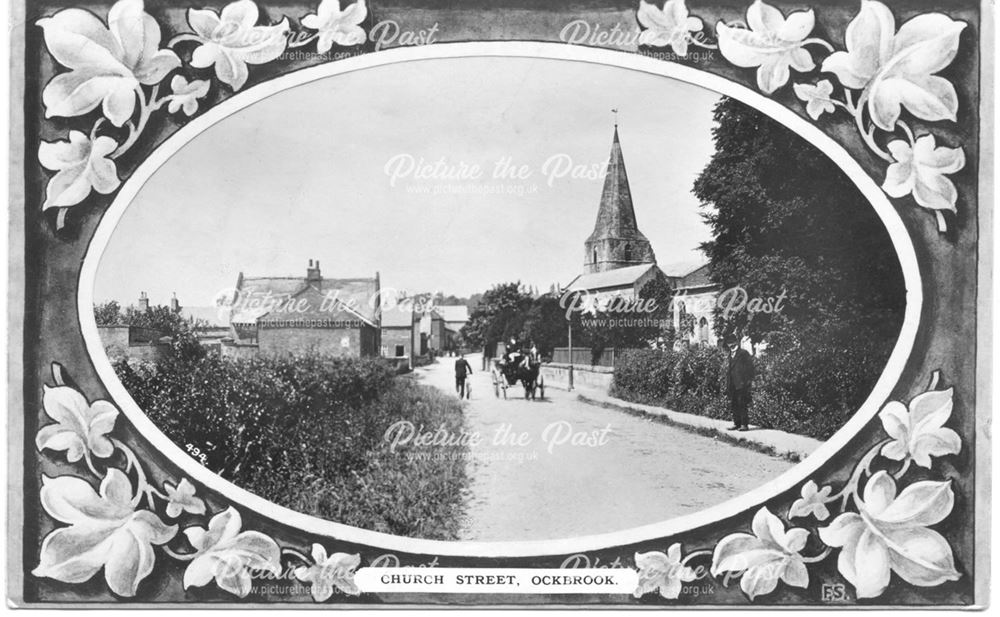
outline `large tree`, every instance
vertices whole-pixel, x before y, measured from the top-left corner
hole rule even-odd
[[[461,335],[466,342],[475,347],[482,348],[491,348],[497,343],[520,335],[523,329],[527,313],[532,303],[532,295],[518,282],[496,284],[483,294],[479,302],[471,312],[469,320],[461,330]]]
[[[711,278],[724,289],[742,287],[750,297],[784,297],[780,312],[770,314],[741,312],[727,315],[717,308],[715,328],[720,335],[735,332],[768,343],[768,363],[775,368],[771,375],[802,399],[815,402],[837,398],[854,405],[875,380],[899,332],[906,300],[900,265],[885,227],[859,190],[831,160],[776,121],[732,99],[722,99],[715,108],[714,155],[695,182],[694,193],[702,202],[714,238],[702,246],[711,263]]]
[[[717,125],[713,132],[716,152],[695,182],[694,193],[702,202],[714,238],[702,246],[711,263],[711,278],[725,289],[742,286],[750,297],[777,297],[785,293],[781,313],[751,315],[745,311],[727,318],[718,310],[715,328],[722,334],[737,330],[759,342],[770,332],[809,327],[821,328],[834,321],[885,334],[898,332],[905,296],[899,263],[883,223],[858,189],[832,161],[788,129],[763,114],[728,97],[717,104],[714,114]]]

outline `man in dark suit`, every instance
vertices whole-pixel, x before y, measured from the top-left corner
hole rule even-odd
[[[748,410],[751,400],[751,384],[754,374],[754,368],[753,359],[749,352],[740,346],[735,335],[730,334],[725,339],[725,344],[728,350],[729,357],[727,378],[728,392],[734,425],[729,430],[745,431],[749,429]]]
[[[455,369],[456,391],[460,398],[471,398],[471,384],[467,384],[467,377],[473,373],[473,369],[465,358],[463,353],[459,353],[459,357],[455,362]]]

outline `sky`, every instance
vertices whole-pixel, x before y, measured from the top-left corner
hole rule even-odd
[[[133,303],[141,290],[148,293],[153,304],[165,304],[175,291],[183,306],[208,306],[220,290],[233,287],[239,271],[248,276],[304,276],[308,259],[319,259],[324,277],[340,278],[381,275],[382,288],[467,296],[501,282],[518,280],[546,291],[552,283],[565,285],[583,269],[583,242],[593,229],[613,134],[614,109],[618,109],[619,132],[639,227],[650,240],[660,266],[701,261],[697,245],[710,237],[691,186],[713,151],[711,110],[720,95],[696,86],[635,71],[580,62],[510,58],[463,58],[404,62],[331,77],[276,94],[216,124],[178,151],[152,176],[123,215],[100,262],[94,298]]]

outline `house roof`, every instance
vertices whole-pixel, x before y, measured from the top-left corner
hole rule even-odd
[[[397,306],[390,309],[384,309],[381,314],[381,326],[384,328],[408,328],[412,327],[414,319],[414,311],[402,308]]]
[[[657,266],[653,264],[641,264],[602,272],[584,274],[579,276],[570,283],[566,290],[570,291],[597,290],[631,286],[644,275]]]
[[[317,292],[321,303],[324,299],[329,298],[349,308],[370,324],[376,322],[376,312],[371,303],[378,289],[378,278],[322,278],[310,282],[304,277],[241,277],[238,281],[233,313],[231,321],[235,323],[255,323],[257,319],[285,304],[291,298],[311,287]]]
[[[469,311],[467,305],[436,305],[433,310],[438,313],[444,321],[451,323],[456,322],[466,323],[469,318]]]
[[[375,325],[368,317],[340,300],[327,301],[328,295],[318,287],[313,285],[309,285],[290,297],[290,301],[260,316],[257,321],[259,323],[309,320],[350,321],[359,320]]]

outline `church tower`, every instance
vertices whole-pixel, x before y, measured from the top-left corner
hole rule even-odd
[[[592,233],[585,242],[585,273],[596,273],[644,264],[656,264],[655,256],[649,241],[638,229],[616,123],[613,141],[596,222]]]

